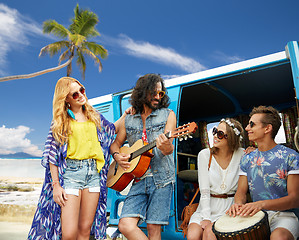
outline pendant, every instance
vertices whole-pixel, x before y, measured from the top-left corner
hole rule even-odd
[[[220,185],[220,188],[221,190],[225,190],[227,186],[226,186],[224,182]]]

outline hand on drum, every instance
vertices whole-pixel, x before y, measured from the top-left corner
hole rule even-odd
[[[256,214],[259,211],[263,209],[263,205],[262,201],[257,201],[259,202],[254,202],[243,204],[236,204],[238,203],[233,204],[230,208],[226,213],[227,215],[235,217],[236,215],[245,216],[252,216]]]
[[[238,212],[242,205],[243,207],[243,204],[234,203],[229,209],[226,213],[227,214],[230,216],[236,217],[234,216],[239,215]]]
[[[253,202],[247,203],[240,207],[238,211],[237,210],[237,215],[244,216],[252,216],[256,214],[258,212],[263,209],[263,202],[261,201],[256,201],[258,202]]]

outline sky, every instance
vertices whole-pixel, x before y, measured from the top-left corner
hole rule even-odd
[[[74,15],[73,11],[77,3],[80,7],[95,12],[100,21],[95,28],[102,34],[92,40],[104,46],[108,50],[109,56],[102,61],[103,71],[99,73],[98,68],[91,60],[87,59],[87,67],[84,81],[80,72],[74,62],[72,76],[81,81],[86,88],[88,99],[112,93],[131,89],[139,77],[148,73],[158,73],[166,80],[176,77],[270,54],[283,51],[287,42],[299,40],[299,1],[291,0],[280,1],[266,0],[262,1],[218,0],[209,1],[193,0],[153,0],[149,1],[139,0],[84,0],[80,1],[64,0],[41,1],[37,0],[1,0],[0,5],[0,77],[30,73],[57,66],[59,55],[38,57],[41,48],[60,39],[42,33],[42,23],[50,18],[67,27],[70,25],[70,20]],[[66,76],[66,68],[42,75],[34,78],[0,82],[1,95],[0,116],[0,154],[24,152],[38,156],[41,155],[52,118],[52,101],[55,84],[60,77]]]

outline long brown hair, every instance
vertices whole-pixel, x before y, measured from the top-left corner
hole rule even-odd
[[[67,111],[68,107],[67,108],[66,98],[70,91],[70,87],[71,83],[77,83],[83,87],[83,86],[79,81],[74,78],[70,77],[61,77],[57,82],[55,89],[53,100],[53,113],[52,128],[53,138],[61,144],[67,143],[68,137],[71,133],[70,122],[72,118],[68,115]],[[86,95],[84,94],[86,101],[85,105],[83,107],[83,111],[87,119],[95,123],[97,128],[101,129],[100,122],[100,116],[98,112],[89,104]]]
[[[162,86],[162,91],[166,91],[166,87],[165,87],[163,79],[157,74],[146,74],[138,79],[132,93],[130,100],[129,100],[133,108],[135,109],[136,113],[142,113],[144,110],[144,104],[147,102],[148,94],[152,94],[155,92],[157,84],[158,83],[160,82]],[[159,108],[168,107],[170,103],[170,99],[166,93],[165,95],[161,100],[161,104],[160,102]]]

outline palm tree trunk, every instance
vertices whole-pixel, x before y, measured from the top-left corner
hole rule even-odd
[[[72,56],[67,62],[63,64],[56,67],[51,68],[47,69],[37,72],[29,74],[21,75],[17,75],[4,77],[0,78],[0,82],[9,81],[11,80],[22,79],[32,78],[43,74],[59,70],[65,67],[70,64],[73,58]]]

